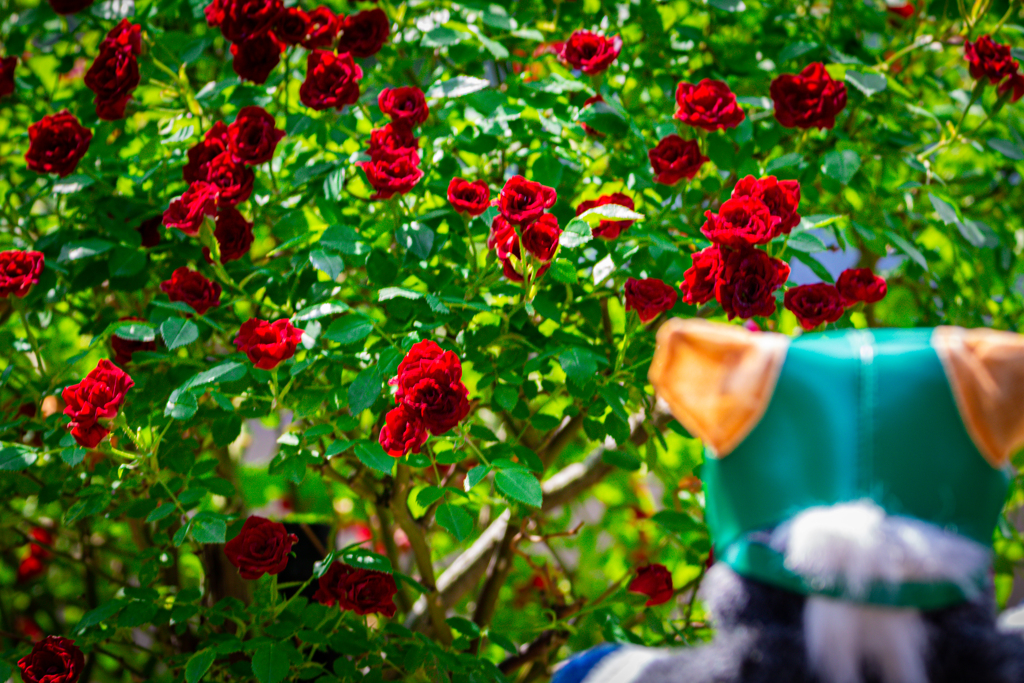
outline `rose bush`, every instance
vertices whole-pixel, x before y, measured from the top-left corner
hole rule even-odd
[[[1024,110],[1020,3],[752,2],[717,0],[419,3],[255,0],[11,0],[0,20],[0,553],[0,680],[38,681],[478,681],[545,680],[556,661],[602,640],[677,647],[709,637],[704,607],[694,596],[714,555],[702,517],[701,446],[655,402],[646,377],[658,326],[670,316],[714,318],[773,332],[951,324],[1019,330],[1024,316]],[[996,597],[1003,606],[1024,596],[1013,580],[1021,537],[1005,525],[996,542]],[[1017,477],[1006,520],[1024,499]]]

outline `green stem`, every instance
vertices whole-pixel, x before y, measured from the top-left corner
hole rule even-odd
[[[26,337],[34,352],[37,364],[37,370],[42,378],[46,373],[46,367],[36,338],[32,331],[22,300],[11,294],[12,304],[18,313],[26,333]]]

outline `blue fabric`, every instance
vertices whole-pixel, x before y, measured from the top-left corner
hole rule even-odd
[[[619,645],[606,643],[576,655],[566,662],[564,666],[557,671],[551,680],[551,683],[582,683],[595,666],[608,655],[619,649]]]

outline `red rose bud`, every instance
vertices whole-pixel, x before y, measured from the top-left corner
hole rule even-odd
[[[387,573],[363,569],[355,569],[336,560],[319,580],[318,590],[313,594],[313,599],[327,606],[338,605],[342,610],[355,612],[360,615],[379,613],[389,618],[395,616],[396,608],[393,599],[397,589],[393,576]]]
[[[287,7],[276,18],[273,29],[274,36],[282,43],[291,46],[300,45],[305,39],[310,27],[310,17],[305,11],[298,7]]]
[[[300,100],[307,106],[315,110],[325,110],[331,108],[341,110],[344,106],[357,103],[359,95],[359,82],[363,74],[361,69],[347,53],[339,55],[322,50],[315,50],[308,55],[306,77],[300,88]]]
[[[253,189],[254,179],[254,173],[248,166],[235,160],[233,154],[229,151],[216,156],[206,167],[208,174],[208,181],[219,188],[217,200],[219,205],[225,205],[234,206],[250,197]]]
[[[340,35],[337,48],[338,52],[347,52],[357,58],[364,58],[369,57],[377,53],[388,39],[390,32],[390,24],[386,15],[379,7],[374,9],[362,11],[352,15],[341,17],[339,21]]]
[[[684,272],[684,281],[680,285],[683,301],[691,305],[703,305],[715,297],[715,290],[724,266],[723,254],[718,245],[713,245],[692,255],[692,266]]]
[[[157,348],[155,339],[148,341],[142,341],[125,339],[119,336],[115,332],[111,337],[111,346],[115,355],[114,362],[119,365],[127,365],[131,362],[133,355],[136,351],[153,351]],[[120,317],[120,321],[144,321],[143,318],[132,316]]]
[[[302,44],[308,50],[331,47],[337,37],[339,29],[339,19],[330,8],[322,5],[309,12],[310,25],[305,39]]]
[[[122,370],[108,360],[103,359],[80,383],[63,388],[62,397],[66,405],[63,413],[72,419],[68,426],[72,435],[80,445],[90,448],[95,447],[110,431],[99,423],[98,420],[109,420],[116,416],[118,410],[123,403],[127,392],[134,384],[133,380]]]
[[[1015,73],[1009,78],[1002,82],[998,87],[998,96],[1003,97],[1006,93],[1012,89],[1012,93],[1009,101],[1014,104],[1024,96],[1024,76],[1020,73]]]
[[[269,161],[272,157],[278,143],[286,134],[275,127],[275,118],[260,107],[249,106],[241,109],[237,115],[235,120],[228,128],[228,149],[237,161],[250,165],[256,165]]]
[[[51,7],[57,14],[66,15],[75,14],[89,7],[93,2],[93,0],[48,0]]]
[[[44,637],[44,633],[35,621],[30,617],[21,615],[15,618],[15,630],[21,633],[34,643],[40,642]]]
[[[674,117],[683,123],[709,131],[735,127],[744,120],[745,115],[738,105],[734,94],[726,83],[717,80],[703,79],[696,85],[681,81],[677,86],[676,97],[677,110]]]
[[[647,607],[663,604],[672,599],[674,593],[671,574],[666,567],[660,564],[651,564],[638,569],[636,575],[629,584],[627,591],[644,595],[650,599],[645,603]]]
[[[163,215],[163,224],[169,228],[176,228],[182,230],[186,235],[193,236],[198,234],[205,216],[212,216],[216,213],[219,188],[212,183],[201,181],[196,181],[179,197],[171,201],[169,206]]]
[[[299,541],[295,534],[289,534],[283,524],[256,516],[249,516],[237,536],[225,544],[224,549],[229,560],[239,571],[240,576],[247,580],[256,580],[265,574],[276,575],[285,569],[293,545]]]
[[[0,300],[11,295],[23,299],[28,293],[33,285],[37,283],[44,268],[45,257],[41,252],[12,250],[0,252]]]
[[[40,557],[31,554],[20,561],[16,573],[16,582],[20,584],[28,583],[45,574],[47,570],[47,566]]]
[[[598,131],[584,122],[579,123],[588,136],[600,138],[605,137],[605,134]],[[585,100],[581,109],[588,107],[593,104],[600,102],[605,102],[604,98],[599,93],[590,97]]]
[[[242,42],[266,34],[273,25],[283,8],[282,0],[221,0],[224,8],[221,21],[219,25],[222,33],[226,39],[234,43]]]
[[[47,549],[52,546],[54,542],[53,534],[47,529],[42,527],[33,527],[30,531],[30,535],[33,540],[37,542],[29,545],[30,554],[41,559],[49,559],[53,554]]]
[[[875,303],[884,298],[887,293],[887,285],[885,280],[876,274],[869,268],[845,269],[840,275],[836,283],[836,287],[843,299],[846,306],[852,306],[858,302]]]
[[[501,214],[508,222],[517,225],[524,225],[537,219],[549,208],[555,204],[557,195],[554,189],[517,175],[509,179],[505,184],[498,198],[498,207]]]
[[[18,61],[17,57],[11,56],[0,58],[0,98],[13,94],[15,90],[15,84],[14,77],[16,68]]]
[[[780,233],[781,220],[771,214],[766,205],[761,201],[752,197],[739,197],[724,201],[717,215],[709,211],[705,212],[706,221],[701,231],[713,243],[739,248],[767,243]]]
[[[557,218],[552,214],[546,213],[523,229],[522,236],[522,243],[526,250],[542,262],[548,262],[554,257],[559,245],[559,239],[562,231],[558,224]]]
[[[382,160],[367,162],[363,162],[359,164],[375,192],[370,199],[379,200],[386,200],[397,194],[406,194],[415,186],[424,175],[422,170],[417,166],[418,156],[411,156],[400,157],[393,161]]]
[[[485,212],[490,204],[490,191],[486,181],[476,181],[472,182],[456,177],[451,180],[448,189],[447,197],[449,202],[457,212],[474,216],[478,216]]]
[[[685,140],[674,133],[660,140],[656,147],[647,151],[654,175],[655,182],[668,185],[674,185],[684,178],[690,180],[697,174],[701,167],[709,159],[701,154],[699,146],[696,140]]]
[[[217,213],[214,234],[220,253],[220,263],[226,263],[240,259],[248,253],[254,240],[254,236],[252,230],[253,226],[235,207],[219,207]],[[208,250],[204,247],[204,253],[209,261]]]
[[[162,282],[159,289],[169,296],[170,301],[186,303],[201,315],[205,314],[209,309],[220,305],[221,286],[217,283],[209,280],[200,273],[185,267],[179,267],[172,274],[171,278]]]
[[[375,129],[371,132],[371,137],[368,154],[374,162],[382,160],[391,162],[403,157],[410,157],[414,160],[412,165],[418,165],[420,160],[418,144],[418,140],[411,130],[396,127],[391,124],[386,124],[383,128]]]
[[[31,124],[28,129],[29,139],[29,148],[25,156],[28,168],[38,173],[54,173],[63,178],[73,172],[88,149],[92,138],[92,131],[82,127],[76,117],[65,109],[56,114],[46,116],[38,122]]]
[[[379,441],[382,447],[390,456],[398,458],[403,456],[410,452],[419,453],[428,436],[419,414],[403,404],[400,404],[387,413],[385,424],[382,428],[379,435]]]
[[[966,41],[964,45],[964,54],[969,64],[969,71],[972,78],[979,81],[987,78],[991,84],[995,85],[1005,78],[1012,76],[1017,72],[1018,64],[1012,57],[1010,47],[993,41],[989,35],[983,35],[975,42]]]
[[[405,128],[415,127],[425,122],[430,114],[423,92],[416,86],[403,86],[396,88],[385,88],[378,96],[378,104],[382,113],[391,118],[393,125]]]
[[[567,64],[589,75],[602,73],[615,61],[621,52],[622,40],[618,35],[608,38],[586,30],[576,30],[562,48],[561,57]]]
[[[83,653],[74,645],[74,641],[58,636],[48,636],[41,641],[35,644],[30,654],[20,659],[18,665],[24,683],[77,683],[85,664]]]
[[[233,57],[232,68],[240,78],[260,85],[265,83],[269,76],[280,62],[282,46],[270,32],[235,43],[231,45],[231,53]]]
[[[84,78],[85,85],[94,93],[98,118],[106,120],[117,120],[124,117],[124,110],[140,80],[137,56],[141,51],[141,27],[124,19],[107,35],[100,45],[98,54]]]
[[[784,74],[774,79],[770,86],[770,95],[774,103],[775,117],[783,127],[808,129],[813,127],[831,129],[835,122],[835,116],[843,110],[847,101],[846,87],[843,82],[833,80],[822,63],[811,63],[798,74]]]
[[[624,193],[614,193],[610,195],[603,195],[597,199],[583,201],[576,209],[576,216],[580,216],[588,210],[599,206],[612,205],[622,206],[631,210],[635,208],[633,199]],[[631,220],[612,220],[602,219],[597,227],[593,229],[593,236],[608,240],[616,239],[620,234],[635,222]]]
[[[730,320],[737,316],[745,319],[756,316],[770,316],[776,311],[776,303],[773,293],[785,283],[789,276],[790,267],[782,261],[771,257],[763,251],[751,248],[728,252],[716,288],[716,298]]]
[[[228,150],[228,126],[218,120],[205,134],[203,140],[188,150],[187,155],[189,160],[183,170],[183,179],[187,182],[191,183],[198,180],[209,181],[209,164],[217,157]]]
[[[641,322],[646,323],[656,318],[660,314],[673,308],[678,300],[678,293],[673,287],[656,278],[649,278],[641,280],[630,278],[626,282],[624,287],[626,306],[627,311],[632,310],[637,312]]]
[[[824,323],[833,323],[840,319],[844,311],[844,305],[843,298],[835,286],[827,283],[816,283],[789,288],[786,292],[784,299],[784,307],[795,314],[801,326],[806,330],[811,330]]]
[[[915,5],[909,1],[908,3],[899,5],[887,5],[887,11],[906,20],[913,15],[915,11]]]
[[[145,220],[135,229],[140,234],[141,242],[141,246],[148,249],[157,246],[161,241],[160,225],[162,224],[162,216],[158,215]]]
[[[799,205],[801,193],[799,182],[794,180],[787,180],[779,181],[773,176],[768,176],[756,179],[752,176],[747,176],[738,181],[732,193],[732,198],[749,197],[758,199],[764,203],[772,216],[780,220],[779,230],[783,234],[788,234],[800,223],[800,216],[797,211]]]
[[[246,355],[255,367],[266,370],[274,369],[281,362],[294,356],[296,348],[302,337],[302,331],[294,328],[288,319],[281,319],[271,322],[252,317],[242,325],[234,341],[237,348]]]

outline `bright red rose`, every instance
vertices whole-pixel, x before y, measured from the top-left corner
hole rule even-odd
[[[1024,74],[1016,73],[1009,78],[1002,82],[998,87],[998,96],[1003,97],[1006,93],[1012,89],[1012,93],[1009,101],[1014,104],[1024,96]]]
[[[282,47],[272,33],[267,32],[231,45],[231,53],[233,57],[232,66],[235,72],[241,79],[250,81],[256,84],[263,84],[280,62]]]
[[[273,25],[283,8],[282,0],[223,0],[223,15],[219,26],[224,37],[233,43],[239,43],[267,33]]]
[[[27,583],[45,574],[47,570],[47,566],[40,557],[30,554],[20,561],[16,574],[16,582],[20,584]]]
[[[246,354],[255,367],[266,370],[274,369],[279,363],[294,356],[296,348],[302,337],[302,331],[293,327],[289,319],[281,319],[271,322],[252,317],[242,325],[234,341],[237,348]]]
[[[253,230],[253,223],[248,221],[236,208],[228,206],[223,206],[218,209],[215,221],[214,236],[217,242],[220,253],[220,263],[226,263],[240,259],[248,253],[254,240]],[[209,251],[204,247],[204,254],[209,262]]]
[[[327,606],[337,605],[343,610],[350,610],[362,615],[373,613],[380,613],[389,618],[394,616],[396,609],[393,599],[397,589],[393,576],[386,573],[363,569],[356,569],[336,560],[319,580],[318,590],[313,594],[313,599]]]
[[[627,279],[624,288],[626,307],[627,311],[632,310],[637,312],[641,322],[646,323],[654,319],[660,314],[673,308],[678,300],[678,294],[675,288],[656,278],[648,278],[640,280],[631,277]]]
[[[205,216],[212,216],[216,213],[218,197],[220,191],[218,187],[212,183],[201,181],[196,181],[179,197],[171,201],[169,206],[163,215],[163,224],[169,228],[176,228],[182,230],[186,235],[193,236],[198,234]]]
[[[738,105],[734,94],[726,83],[719,80],[703,79],[696,85],[681,81],[677,86],[676,97],[677,108],[675,118],[686,124],[710,131],[735,127],[744,120],[745,114]]]
[[[288,533],[284,525],[258,516],[249,516],[238,535],[224,545],[224,550],[229,560],[239,571],[240,576],[247,580],[255,580],[266,574],[275,575],[284,570],[288,562],[292,546],[299,541],[295,534]]]
[[[585,122],[581,122],[580,124],[586,134],[592,137],[602,138],[606,135],[598,131],[590,126]],[[599,94],[595,94],[585,100],[581,108],[582,109],[599,102],[605,102],[604,98]]]
[[[701,154],[699,146],[696,140],[686,140],[675,134],[671,134],[660,140],[656,147],[647,151],[654,175],[655,182],[668,185],[674,185],[684,178],[690,180],[698,173],[702,165],[709,159]]]
[[[162,224],[162,216],[157,215],[143,221],[135,230],[140,233],[141,240],[141,246],[148,249],[158,245],[161,241],[160,225]]]
[[[514,227],[500,215],[496,215],[492,222],[491,230],[488,238],[487,245],[488,249],[494,250],[499,260],[503,260],[507,259],[512,249],[513,244],[518,245],[518,236]]]
[[[398,458],[403,456],[410,452],[419,453],[428,436],[419,413],[411,409],[404,404],[400,404],[387,413],[385,424],[382,428],[379,435],[379,441],[382,447],[390,456]]]
[[[0,98],[13,94],[15,90],[15,84],[14,77],[16,68],[18,61],[17,57],[11,56],[0,58]]]
[[[365,58],[376,54],[387,40],[390,32],[390,24],[384,11],[378,8],[361,11],[353,15],[344,16],[339,19],[340,36],[337,48],[338,52],[347,52],[357,58]]]
[[[915,11],[915,5],[911,2],[901,5],[887,5],[887,11],[904,19],[911,17]]]
[[[209,165],[212,160],[228,150],[228,126],[219,120],[206,131],[203,140],[192,147],[186,152],[189,160],[183,170],[183,179],[187,182],[191,183],[199,180],[208,181],[209,175]]]
[[[503,217],[510,223],[517,225],[524,225],[537,219],[549,208],[555,204],[557,197],[556,191],[551,188],[517,175],[508,180],[501,191],[498,201],[498,208]]]
[[[284,131],[277,129],[274,118],[261,107],[247,106],[239,111],[234,122],[228,128],[228,148],[235,160],[250,165],[261,164],[271,159],[278,143],[285,135]]]
[[[435,435],[443,434],[459,423],[469,413],[468,391],[462,382],[462,366],[458,357],[453,351],[444,351],[434,342],[425,340],[415,344],[399,365],[396,376],[390,383],[397,386],[396,401],[410,410],[412,414],[418,416],[423,426]],[[396,440],[406,437],[410,439],[418,438],[412,415],[389,415],[395,422],[394,427],[389,428],[388,438]]]
[[[379,200],[386,200],[397,194],[406,194],[416,185],[423,176],[423,171],[417,166],[418,156],[406,156],[390,161],[382,159],[377,161],[363,162],[359,164],[375,192],[370,199]]]
[[[845,269],[837,279],[836,286],[843,299],[846,306],[852,306],[858,302],[875,303],[884,298],[887,293],[887,285],[885,279],[875,274],[870,268]]]
[[[218,283],[209,280],[199,272],[191,270],[186,267],[178,267],[172,274],[171,278],[162,282],[159,289],[169,296],[170,301],[186,303],[201,315],[205,314],[210,308],[219,306],[222,289]]]
[[[563,61],[586,74],[598,74],[604,72],[617,58],[621,52],[622,40],[618,35],[608,38],[586,30],[576,30],[564,44],[560,55]]]
[[[800,222],[800,216],[797,210],[799,205],[801,193],[799,182],[795,180],[788,180],[778,181],[775,176],[768,176],[756,179],[752,176],[747,176],[738,181],[732,192],[732,198],[749,197],[761,200],[767,207],[771,215],[780,220],[780,233],[789,234]]]
[[[626,194],[617,192],[609,195],[603,195],[597,199],[583,201],[576,209],[576,216],[580,216],[588,210],[600,206],[613,205],[622,206],[631,210],[635,208],[633,199]],[[615,239],[635,222],[631,220],[612,220],[602,219],[597,227],[593,229],[593,236],[608,240]]]
[[[772,315],[776,310],[774,291],[783,285],[789,277],[790,267],[782,261],[771,257],[765,252],[752,248],[731,251],[726,255],[716,288],[716,298],[730,319],[737,317],[746,318]]]
[[[91,6],[94,0],[48,0],[51,7],[57,14],[65,15],[77,13]]]
[[[309,27],[306,37],[302,44],[306,49],[311,50],[330,47],[337,37],[339,29],[339,19],[330,8],[322,5],[309,12]]]
[[[420,125],[426,121],[429,115],[429,109],[426,103],[424,94],[417,86],[404,86],[396,88],[385,88],[378,96],[378,104],[382,113],[390,117],[394,126],[399,127],[410,128]]]
[[[76,683],[85,666],[84,656],[80,650],[74,645],[74,641],[58,636],[48,636],[33,646],[31,653],[17,661],[24,683]]]
[[[803,329],[811,330],[824,323],[834,323],[842,317],[844,310],[844,303],[843,298],[835,286],[827,283],[817,283],[791,287],[785,292],[784,301],[784,307],[794,313]]]
[[[843,110],[847,102],[847,94],[845,84],[831,78],[822,63],[816,62],[808,65],[798,74],[784,74],[774,79],[770,86],[770,95],[774,103],[775,117],[783,127],[807,129],[814,127],[832,129],[835,123],[835,116]]]
[[[292,46],[301,44],[306,38],[310,25],[310,16],[298,6],[285,8],[277,17],[273,27],[274,36],[282,43]]]
[[[994,42],[989,35],[983,35],[975,42],[966,41],[964,45],[964,54],[969,64],[969,71],[972,78],[979,81],[987,78],[991,84],[995,85],[1005,78],[1013,75],[1017,72],[1018,64],[1011,54],[1011,48],[1007,45]]]
[[[61,177],[65,177],[73,172],[88,149],[92,138],[92,131],[81,126],[77,118],[65,109],[56,114],[46,116],[38,122],[31,124],[28,129],[29,139],[29,148],[25,156],[28,168],[38,173],[55,173]]]
[[[115,332],[110,339],[112,349],[115,355],[114,362],[119,365],[128,365],[131,361],[134,353],[138,351],[153,351],[157,348],[155,339],[144,341],[126,339],[121,337]],[[120,317],[120,321],[144,321],[143,318],[132,316]]]
[[[325,110],[331,108],[340,110],[347,105],[355,104],[359,97],[359,82],[363,74],[361,69],[347,53],[339,55],[322,50],[315,50],[308,55],[306,77],[300,88],[300,99],[307,106],[315,110]]]
[[[250,197],[253,189],[254,173],[249,167],[242,163],[236,161],[230,150],[217,156],[206,166],[208,182],[219,188],[217,199],[219,205],[234,206]]]
[[[536,220],[525,227],[522,232],[522,245],[530,253],[542,262],[548,262],[554,257],[559,245],[559,239],[562,231],[558,224],[557,218],[553,214],[545,213]]]
[[[414,159],[413,164],[418,165],[420,160],[418,144],[418,140],[411,130],[397,127],[387,123],[384,127],[372,130],[369,148],[367,152],[373,161],[395,161],[400,158],[407,157]]]
[[[718,245],[713,245],[692,255],[692,266],[684,272],[684,281],[680,285],[683,301],[688,304],[695,305],[702,305],[715,298],[715,290],[724,266],[724,256]]]
[[[651,564],[638,569],[636,575],[629,584],[627,591],[646,595],[649,599],[646,603],[647,607],[663,604],[672,599],[674,592],[671,573],[662,564]]]
[[[457,176],[451,180],[447,192],[448,201],[457,212],[467,214],[471,216],[478,216],[485,212],[490,204],[490,189],[485,181],[477,181],[471,182]]]
[[[127,391],[134,386],[133,380],[122,370],[105,358],[79,383],[64,388],[61,394],[66,406],[63,412],[72,419],[69,426],[72,435],[79,444],[90,448],[95,447],[110,431],[97,421],[113,419],[124,401]]]
[[[713,243],[739,248],[767,243],[780,233],[781,219],[771,215],[769,208],[760,200],[747,195],[727,200],[720,206],[718,215],[710,211],[705,211],[706,222],[700,231]]]
[[[13,295],[19,298],[24,298],[28,293],[33,285],[37,283],[44,268],[45,257],[41,252],[31,251],[12,250],[0,252],[0,299]]]
[[[449,382],[461,381],[462,372],[461,363],[454,351],[445,351],[435,342],[431,340],[422,340],[412,345],[398,366],[395,377],[388,383],[397,387],[396,400],[400,401],[404,396],[417,382],[433,373],[442,372]]]

